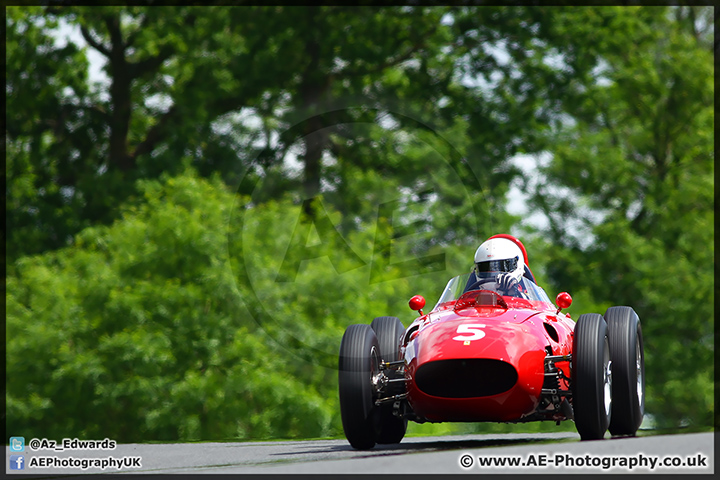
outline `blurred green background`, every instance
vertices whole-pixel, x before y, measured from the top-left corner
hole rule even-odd
[[[337,395],[337,351],[346,326],[396,314],[407,327],[414,317],[405,302],[420,293],[433,305],[450,277],[469,271],[476,246],[495,233],[514,233],[528,246],[530,267],[551,297],[566,290],[575,298],[569,313],[603,312],[610,305],[632,305],[641,318],[646,356],[648,426],[711,428],[714,422],[714,220],[713,9],[709,7],[231,7],[6,7],[6,436],[108,438],[123,442],[342,437]],[[411,424],[409,434],[574,429],[568,421],[561,428],[551,424]]]

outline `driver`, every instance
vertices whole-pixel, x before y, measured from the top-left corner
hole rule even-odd
[[[523,293],[520,282],[525,268],[525,260],[521,249],[511,240],[504,238],[491,238],[480,245],[476,251],[474,259],[475,264],[467,284],[465,291],[485,288],[493,290],[503,295],[527,298]]]

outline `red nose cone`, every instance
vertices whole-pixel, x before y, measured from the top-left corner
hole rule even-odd
[[[567,292],[563,292],[558,294],[556,298],[556,302],[557,306],[561,309],[565,309],[569,307],[572,303],[572,297]]]
[[[425,301],[424,297],[420,296],[421,295],[416,295],[411,298],[409,302],[409,305],[412,310],[417,311],[421,310],[425,305],[426,301]]]

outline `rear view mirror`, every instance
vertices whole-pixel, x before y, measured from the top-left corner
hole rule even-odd
[[[424,315],[423,314],[421,309],[425,306],[426,303],[425,298],[419,295],[415,295],[410,299],[409,304],[410,308],[415,311],[418,311],[420,315]]]
[[[556,300],[556,304],[558,307],[558,312],[563,309],[569,308],[572,303],[572,298],[568,292],[562,292],[557,295]]]

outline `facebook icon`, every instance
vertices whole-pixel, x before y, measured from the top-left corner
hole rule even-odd
[[[20,455],[10,455],[9,466],[11,470],[23,470],[24,468],[24,456]]]

